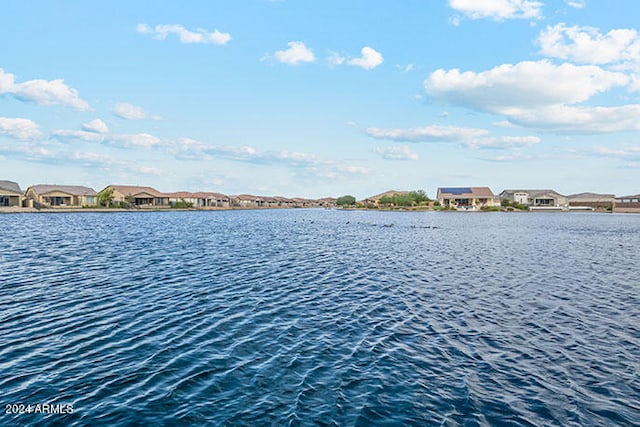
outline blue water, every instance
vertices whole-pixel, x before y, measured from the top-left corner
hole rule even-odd
[[[610,214],[349,212],[320,210],[273,210],[263,211],[28,214],[0,215],[0,425],[363,425],[496,425],[577,426],[640,425],[640,216]],[[11,413],[10,404],[71,405],[71,414]]]

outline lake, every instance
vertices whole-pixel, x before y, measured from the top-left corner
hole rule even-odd
[[[558,425],[640,425],[640,215],[577,213],[510,213],[388,212],[293,209],[245,211],[0,214],[0,390],[3,425],[374,425]]]

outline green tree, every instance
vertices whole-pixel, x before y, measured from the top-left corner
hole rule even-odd
[[[113,188],[109,187],[107,187],[98,193],[98,201],[100,205],[106,207],[111,207],[110,206],[114,199],[114,192]]]
[[[336,204],[339,206],[350,206],[355,205],[356,201],[355,197],[350,195],[344,195],[346,196],[342,196],[337,199]]]

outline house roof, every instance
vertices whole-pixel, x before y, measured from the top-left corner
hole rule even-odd
[[[453,197],[453,196],[461,198],[464,197],[487,198],[494,198],[495,196],[489,187],[446,187],[437,189],[438,197]]]
[[[95,196],[97,195],[96,191],[91,188],[83,186],[61,185],[52,185],[40,184],[38,185],[34,185],[29,188],[36,193],[41,195],[57,191],[61,192],[75,196]]]
[[[142,193],[145,193],[154,197],[168,197],[164,194],[151,187],[143,186],[138,186],[116,185],[110,185],[107,187],[110,187],[126,196],[135,196]]]
[[[402,195],[411,193],[408,191],[402,191],[391,190],[366,198],[365,200],[377,201],[383,197],[387,196],[391,197],[395,195]]]
[[[637,195],[631,195],[616,197],[616,200],[629,199],[640,199],[640,194],[635,194]]]
[[[511,189],[509,190],[503,190],[501,194],[508,193],[506,194],[522,193],[526,193],[532,197],[536,197],[544,195],[552,194],[563,197],[567,197],[554,190],[548,189]]]
[[[0,190],[4,190],[16,193],[23,193],[19,186],[16,182],[11,181],[1,180],[0,183]]]
[[[586,192],[583,193],[575,194],[568,196],[569,201],[611,201],[616,197],[612,194],[601,194]]]

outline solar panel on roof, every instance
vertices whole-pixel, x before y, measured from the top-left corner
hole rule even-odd
[[[467,194],[472,193],[472,192],[471,188],[442,188],[440,192],[445,193],[456,195]]]

